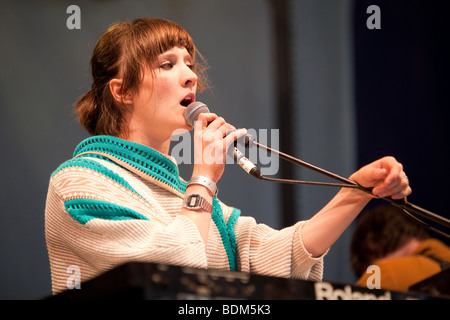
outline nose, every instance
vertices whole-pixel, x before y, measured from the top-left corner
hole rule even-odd
[[[197,75],[187,64],[183,71],[182,82],[183,86],[188,87],[194,87],[197,83],[197,79],[198,79]]]

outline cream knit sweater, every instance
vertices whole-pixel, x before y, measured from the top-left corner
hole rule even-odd
[[[214,197],[212,220],[206,247],[194,223],[180,212],[187,183],[179,177],[178,168],[174,161],[146,146],[109,136],[94,136],[83,141],[75,150],[74,158],[62,164],[51,176],[47,198],[45,217],[45,231],[51,271],[53,294],[67,289],[68,267],[74,265],[80,269],[81,281],[86,281],[121,264],[132,261],[161,263],[194,267],[241,271],[281,277],[292,277],[318,281],[322,279],[323,257],[313,258],[304,248],[301,237],[302,221],[281,230],[275,230],[263,224],[257,224],[254,218],[241,216],[239,210],[225,205]]]

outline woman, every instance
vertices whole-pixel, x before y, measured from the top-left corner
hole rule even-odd
[[[53,292],[57,293],[67,288],[67,268],[72,265],[79,267],[82,282],[120,264],[131,261],[145,261],[197,267],[244,271],[276,276],[320,280],[322,276],[324,254],[367,203],[372,196],[353,189],[341,190],[331,202],[312,218],[281,230],[274,230],[265,225],[257,224],[253,218],[240,216],[240,210],[221,203],[216,196],[216,185],[223,173],[225,161],[209,161],[205,152],[195,152],[192,176],[189,183],[179,177],[177,165],[168,154],[172,132],[178,129],[193,129],[186,124],[184,116],[185,107],[196,99],[197,89],[203,89],[204,79],[198,53],[190,37],[185,30],[170,21],[157,19],[138,19],[132,22],[118,23],[107,30],[96,45],[91,61],[93,80],[92,88],[78,102],[76,108],[80,121],[92,135],[76,148],[74,158],[62,164],[52,175],[49,186],[46,209],[46,236],[51,268]],[[374,195],[402,199],[412,192],[401,166],[393,157],[385,157],[359,170],[349,178],[373,189]],[[244,129],[238,130],[213,113],[204,113],[199,116],[194,133],[194,150],[214,150],[225,158],[227,149],[232,142],[246,133]]]

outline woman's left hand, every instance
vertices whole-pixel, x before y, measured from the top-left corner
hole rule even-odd
[[[377,197],[392,197],[392,199],[402,199],[410,195],[412,191],[409,185],[409,181],[403,169],[403,166],[393,157],[384,157],[365,166],[360,169],[351,176],[350,180],[354,181],[364,187],[373,187],[372,194]]]
[[[351,175],[349,179],[356,182],[362,186],[368,188],[372,188],[372,195],[357,189],[342,188],[338,194],[322,209],[305,223],[302,230],[302,237],[304,246],[309,253],[315,257],[320,256],[328,250],[342,234],[369,201],[374,197],[391,197],[394,199],[403,199],[410,195],[412,191],[402,165],[394,157],[384,157],[363,167]]]

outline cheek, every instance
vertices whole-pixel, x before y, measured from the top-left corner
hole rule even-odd
[[[168,79],[164,77],[160,77],[155,81],[154,90],[154,94],[160,99],[170,94],[174,87],[173,82],[172,82]]]
[[[174,97],[176,97],[176,83],[174,82],[174,78],[172,74],[167,74],[163,72],[157,72],[153,78],[149,76],[145,77],[141,87],[140,94],[142,97],[146,97],[148,99],[146,101],[142,101],[148,108],[149,104],[153,109],[159,109],[161,105],[165,105],[172,104]]]

